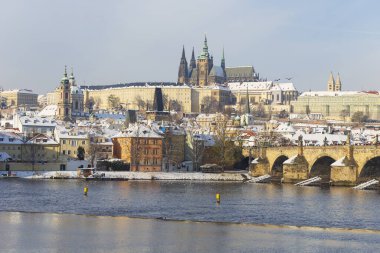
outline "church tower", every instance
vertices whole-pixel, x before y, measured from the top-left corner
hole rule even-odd
[[[187,83],[188,83],[188,76],[189,78],[187,62],[185,55],[185,50],[183,46],[182,56],[180,62],[179,70],[178,75],[178,83],[182,84]]]
[[[342,85],[339,73],[338,73],[336,82],[335,83],[335,91],[341,91],[342,87]]]
[[[211,61],[210,56],[208,50],[207,41],[207,37],[205,36],[204,44],[202,53],[201,54],[198,58],[197,63],[198,81],[198,85],[201,86],[207,86],[208,84],[208,77],[210,69]]]
[[[71,121],[71,94],[70,81],[67,75],[66,65],[65,68],[64,76],[61,80],[61,82],[58,88],[59,95],[57,113],[57,119],[65,121]]]
[[[224,51],[224,47],[223,49],[221,63],[221,67],[223,70],[225,80],[227,80],[227,77],[225,67],[225,60]]]
[[[330,74],[327,85],[329,87],[327,87],[328,89],[326,90],[331,91],[335,91],[335,81],[333,75],[333,74],[331,71]]]
[[[189,70],[189,74],[193,72],[192,71],[196,68],[196,62],[194,52],[194,48],[193,46],[191,61],[190,60]]]

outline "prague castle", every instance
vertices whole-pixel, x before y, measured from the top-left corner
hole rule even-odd
[[[226,105],[240,104],[244,102],[247,86],[249,94],[249,101],[251,105],[263,104],[268,105],[289,105],[289,101],[296,99],[298,94],[292,83],[281,84],[260,79],[253,66],[233,67],[226,67],[226,60],[223,52],[220,66],[215,65],[213,56],[209,52],[206,36],[200,55],[196,58],[193,50],[189,65],[185,56],[185,51],[183,47],[178,72],[178,82],[144,82],[108,85],[93,85],[80,87],[76,85],[74,76],[67,77],[66,69],[60,85],[55,92],[47,95],[47,103],[57,105],[57,115],[60,120],[70,120],[80,116],[83,111],[89,109],[118,109],[123,108],[127,109],[150,110],[153,104],[155,87],[160,87],[164,98],[164,110],[175,110],[187,113],[196,113],[207,112],[211,103],[219,112]]]
[[[188,66],[185,54],[185,50],[183,47],[180,63],[178,75],[178,83],[183,84],[190,84],[194,86],[201,86],[199,87],[209,86],[217,84],[223,84],[227,82],[251,82],[258,81],[259,75],[255,73],[253,66],[241,67],[236,67],[226,68],[226,64],[225,60],[224,49],[222,57],[220,66],[214,65],[214,61],[213,56],[209,54],[207,42],[207,37],[205,36],[203,48],[201,53],[195,61],[194,52],[194,48],[193,48],[191,60]]]

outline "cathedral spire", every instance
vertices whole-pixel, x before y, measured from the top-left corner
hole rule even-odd
[[[65,64],[64,77],[67,77],[67,66]]]
[[[224,46],[223,48],[222,56],[221,63],[221,67],[225,72],[225,61],[224,50]]]
[[[185,58],[185,53],[184,44],[183,46],[182,55],[181,59],[185,59],[186,57]]]
[[[195,69],[196,67],[196,62],[194,52],[194,46],[192,50],[192,55],[190,63],[190,69]]]
[[[186,59],[184,45],[183,47],[182,54],[181,58],[180,63],[178,74],[178,83],[179,83],[183,84],[188,82],[188,70],[187,61]]]

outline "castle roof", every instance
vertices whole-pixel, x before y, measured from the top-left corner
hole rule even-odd
[[[209,74],[209,76],[211,76],[224,77],[224,72],[223,70],[220,66],[216,66],[214,65],[211,70]]]
[[[254,76],[255,71],[253,66],[241,66],[237,67],[226,67],[226,73],[227,77],[250,77]]]

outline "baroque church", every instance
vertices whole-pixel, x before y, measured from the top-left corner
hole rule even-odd
[[[64,77],[61,80],[60,84],[56,90],[57,97],[58,99],[56,116],[58,120],[71,121],[77,117],[83,116],[84,112],[84,97],[82,89],[78,86],[77,86],[74,75],[72,70],[70,77],[68,77],[66,67],[65,65]]]
[[[259,76],[254,70],[253,66],[235,67],[226,67],[224,53],[224,48],[220,66],[214,65],[214,61],[213,56],[208,52],[207,37],[205,36],[202,52],[195,61],[194,47],[192,51],[192,55],[189,66],[186,59],[184,46],[182,52],[182,56],[180,62],[178,74],[178,84],[189,84],[202,87],[223,84],[227,82],[253,82],[259,80]]]

